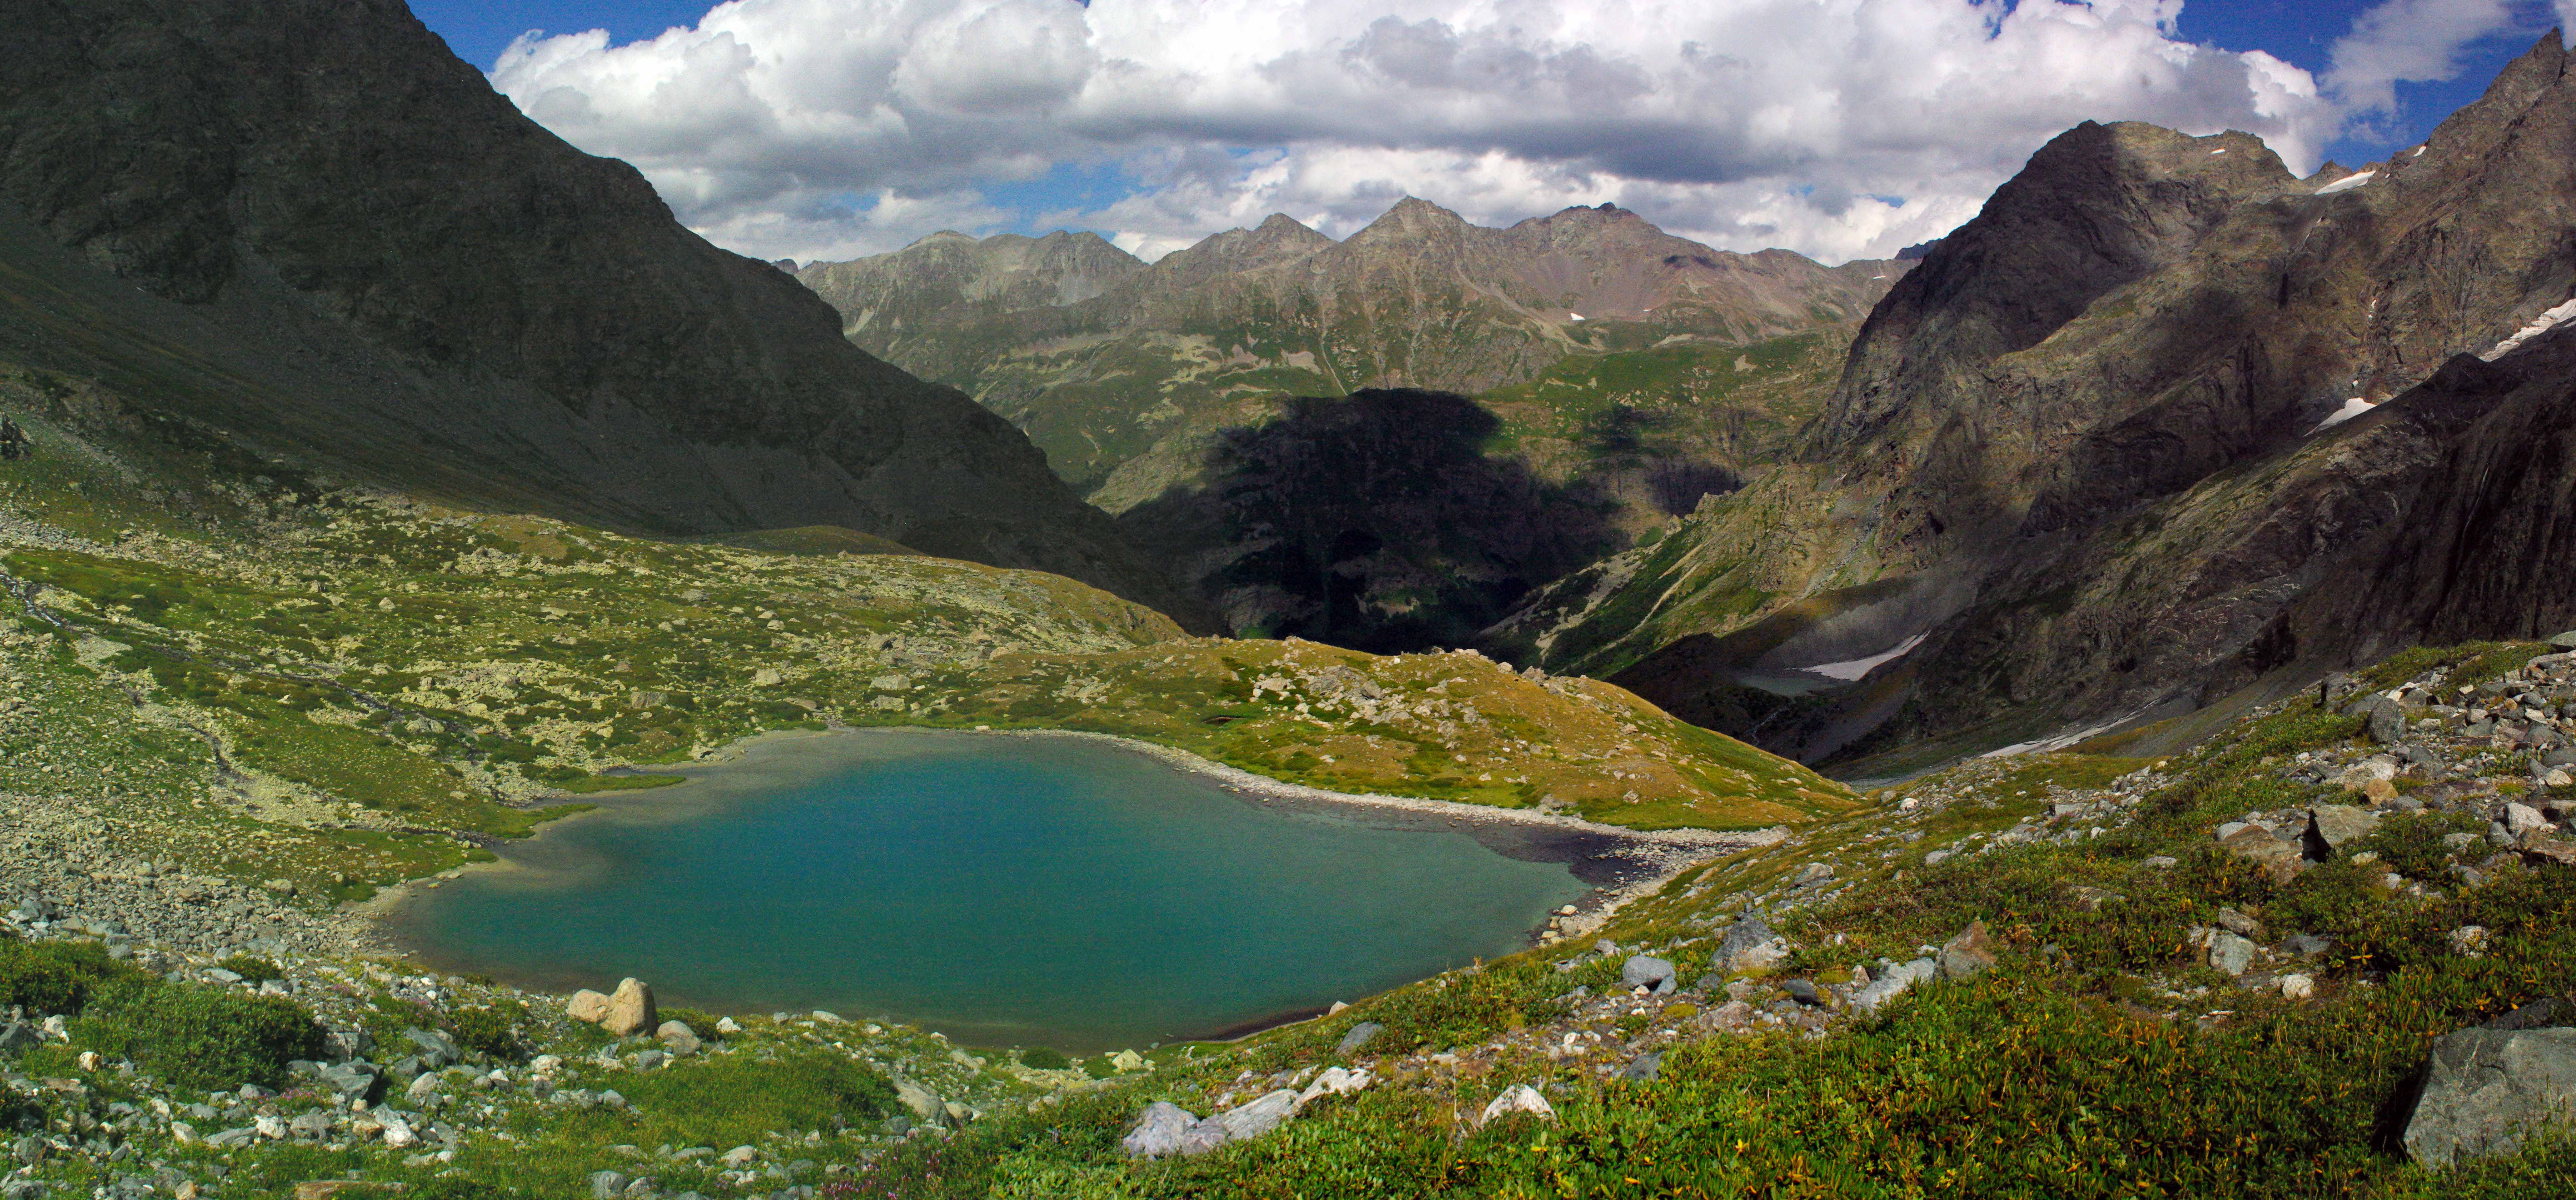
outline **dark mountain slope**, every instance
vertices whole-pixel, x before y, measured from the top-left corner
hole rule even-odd
[[[527,120],[393,0],[85,0],[20,4],[0,28],[0,282],[12,311],[11,348],[32,364],[116,378],[123,389],[261,448],[470,504],[516,507],[664,536],[812,525],[843,525],[933,553],[1067,573],[1206,625],[1203,607],[1166,584],[1101,515],[1071,496],[1017,431],[951,390],[925,385],[846,343],[831,309],[773,267],[718,250],[681,227],[631,167],[581,154]]]
[[[1550,667],[1635,668],[1622,678],[1674,711],[1738,709],[1740,672],[1858,658],[1923,639],[1861,684],[1773,723],[1774,744],[1825,755],[1866,735],[1881,749],[1916,739],[2018,740],[2051,726],[2188,712],[2256,680],[2318,672],[2363,650],[2547,619],[2535,605],[2470,599],[2463,581],[2511,576],[2492,567],[2444,567],[2414,585],[2402,578],[2436,568],[2392,547],[2375,566],[2354,555],[2400,543],[2483,485],[2439,465],[2523,471],[2511,528],[2545,540],[2551,491],[2537,471],[2530,446],[2479,433],[2499,395],[2541,389],[2555,369],[2544,346],[2527,346],[2506,373],[2459,354],[2488,354],[2576,292],[2576,93],[2554,33],[2415,149],[2349,178],[2294,180],[2243,134],[2194,139],[2137,125],[2076,129],[2052,144],[1970,224],[1942,242],[1871,316],[1817,437],[1780,471],[1704,509],[1656,554],[1586,574],[1537,599],[1503,635],[1566,650]],[[1776,616],[1799,626],[1751,642],[1724,637]],[[2400,396],[2404,402],[2321,432],[2327,416]],[[1712,659],[1716,645],[1745,650],[1742,662]],[[2445,599],[2395,601],[2408,588]]]

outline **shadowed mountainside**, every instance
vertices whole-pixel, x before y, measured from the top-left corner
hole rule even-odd
[[[723,252],[682,228],[632,167],[579,153],[522,116],[395,0],[105,0],[70,3],[22,4],[0,28],[0,300],[11,312],[0,347],[31,365],[102,380],[160,417],[184,421],[256,449],[461,503],[535,511],[663,536],[835,524],[936,554],[1059,571],[1166,609],[1204,629],[1210,620],[1050,474],[1023,436],[952,390],[925,385],[846,343],[831,310],[772,266]]]

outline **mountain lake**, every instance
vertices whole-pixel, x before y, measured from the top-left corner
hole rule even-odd
[[[903,729],[772,736],[745,745],[734,761],[676,769],[689,783],[615,798],[501,850],[502,863],[408,895],[385,915],[389,931],[433,967],[547,989],[610,988],[624,975],[647,980],[662,1003],[726,1012],[827,1010],[853,1019],[894,1019],[976,1046],[1046,1046],[1077,1053],[1238,1034],[1525,946],[1530,929],[1616,872],[1619,839],[1569,829],[1360,804],[1252,796],[1108,740]]]

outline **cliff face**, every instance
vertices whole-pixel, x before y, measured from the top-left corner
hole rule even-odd
[[[36,0],[0,28],[0,284],[20,319],[5,336],[30,360],[117,379],[131,392],[259,447],[462,502],[523,508],[642,532],[688,534],[819,524],[844,525],[937,554],[1061,572],[1207,625],[1205,610],[1169,585],[1107,522],[1053,479],[1024,437],[953,390],[923,384],[846,342],[832,310],[778,269],[716,249],[681,227],[631,167],[581,154],[524,118],[394,0]]]
[[[1739,675],[1915,647],[1826,701],[1761,712],[1773,744],[1814,756],[1940,737],[2012,741],[2052,726],[2180,716],[2260,683],[2266,688],[2414,641],[2527,632],[2556,620],[2542,589],[2519,587],[2505,562],[2554,547],[2563,489],[2548,421],[2570,367],[2548,334],[2504,347],[2576,291],[2576,92],[2554,33],[2418,147],[2348,177],[2295,180],[2243,134],[2194,138],[2141,126],[2079,127],[2051,144],[1967,226],[1941,242],[1874,312],[1855,343],[1825,418],[1787,467],[1703,510],[1656,555],[1546,593],[1494,637],[1559,648],[1554,665],[1615,670],[1667,708],[1742,711]]]

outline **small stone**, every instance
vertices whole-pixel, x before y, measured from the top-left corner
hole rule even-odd
[[[668,1052],[676,1056],[694,1054],[701,1049],[702,1043],[692,1028],[683,1022],[676,1020],[670,1020],[661,1023],[654,1033]]]
[[[759,1155],[757,1149],[748,1145],[742,1145],[726,1152],[717,1160],[727,1168],[738,1169],[745,1167],[758,1160]]]
[[[1376,1022],[1362,1022],[1353,1026],[1336,1045],[1335,1055],[1347,1057],[1358,1053],[1383,1030],[1383,1025]]]
[[[2076,885],[2070,888],[2070,893],[2076,905],[2088,911],[2098,911],[2106,904],[2125,902],[2126,898],[2123,894],[2089,886]]]
[[[2285,999],[2293,1001],[2303,1001],[2313,998],[2315,991],[2314,979],[2306,974],[2292,973],[2283,975],[2278,982],[2281,994]]]
[[[1916,983],[1928,982],[1937,976],[1937,964],[1933,958],[1921,958],[1906,963],[1890,965],[1852,996],[1852,1005],[1864,1011],[1870,1011],[1907,990]]]
[[[2446,937],[2451,952],[2462,957],[2475,958],[2484,956],[2490,933],[2484,926],[2468,925],[2451,930]]]
[[[1810,979],[1791,979],[1781,985],[1783,990],[1793,1000],[1802,1005],[1814,1007],[1820,1007],[1827,1004],[1824,994]]]
[[[2261,940],[2264,936],[2264,927],[2260,922],[2234,909],[2221,907],[2214,918],[2221,928],[2250,939]]]
[[[1649,1051],[1634,1058],[1619,1071],[1619,1078],[1635,1082],[1651,1082],[1658,1076],[1663,1055],[1661,1051]]]
[[[1493,1099],[1482,1112],[1479,1124],[1485,1124],[1512,1113],[1528,1113],[1543,1121],[1552,1121],[1556,1118],[1553,1110],[1543,1095],[1528,1084],[1515,1084]]]
[[[2518,839],[2527,832],[2554,828],[2537,808],[2518,802],[2508,802],[2504,807],[2502,822],[2509,836]]]
[[[1954,852],[1947,849],[1936,849],[1926,853],[1923,858],[1923,865],[1927,867],[1937,866],[1954,856]]]
[[[630,1178],[622,1173],[611,1170],[602,1170],[589,1175],[590,1193],[593,1200],[615,1200],[623,1195]]]

